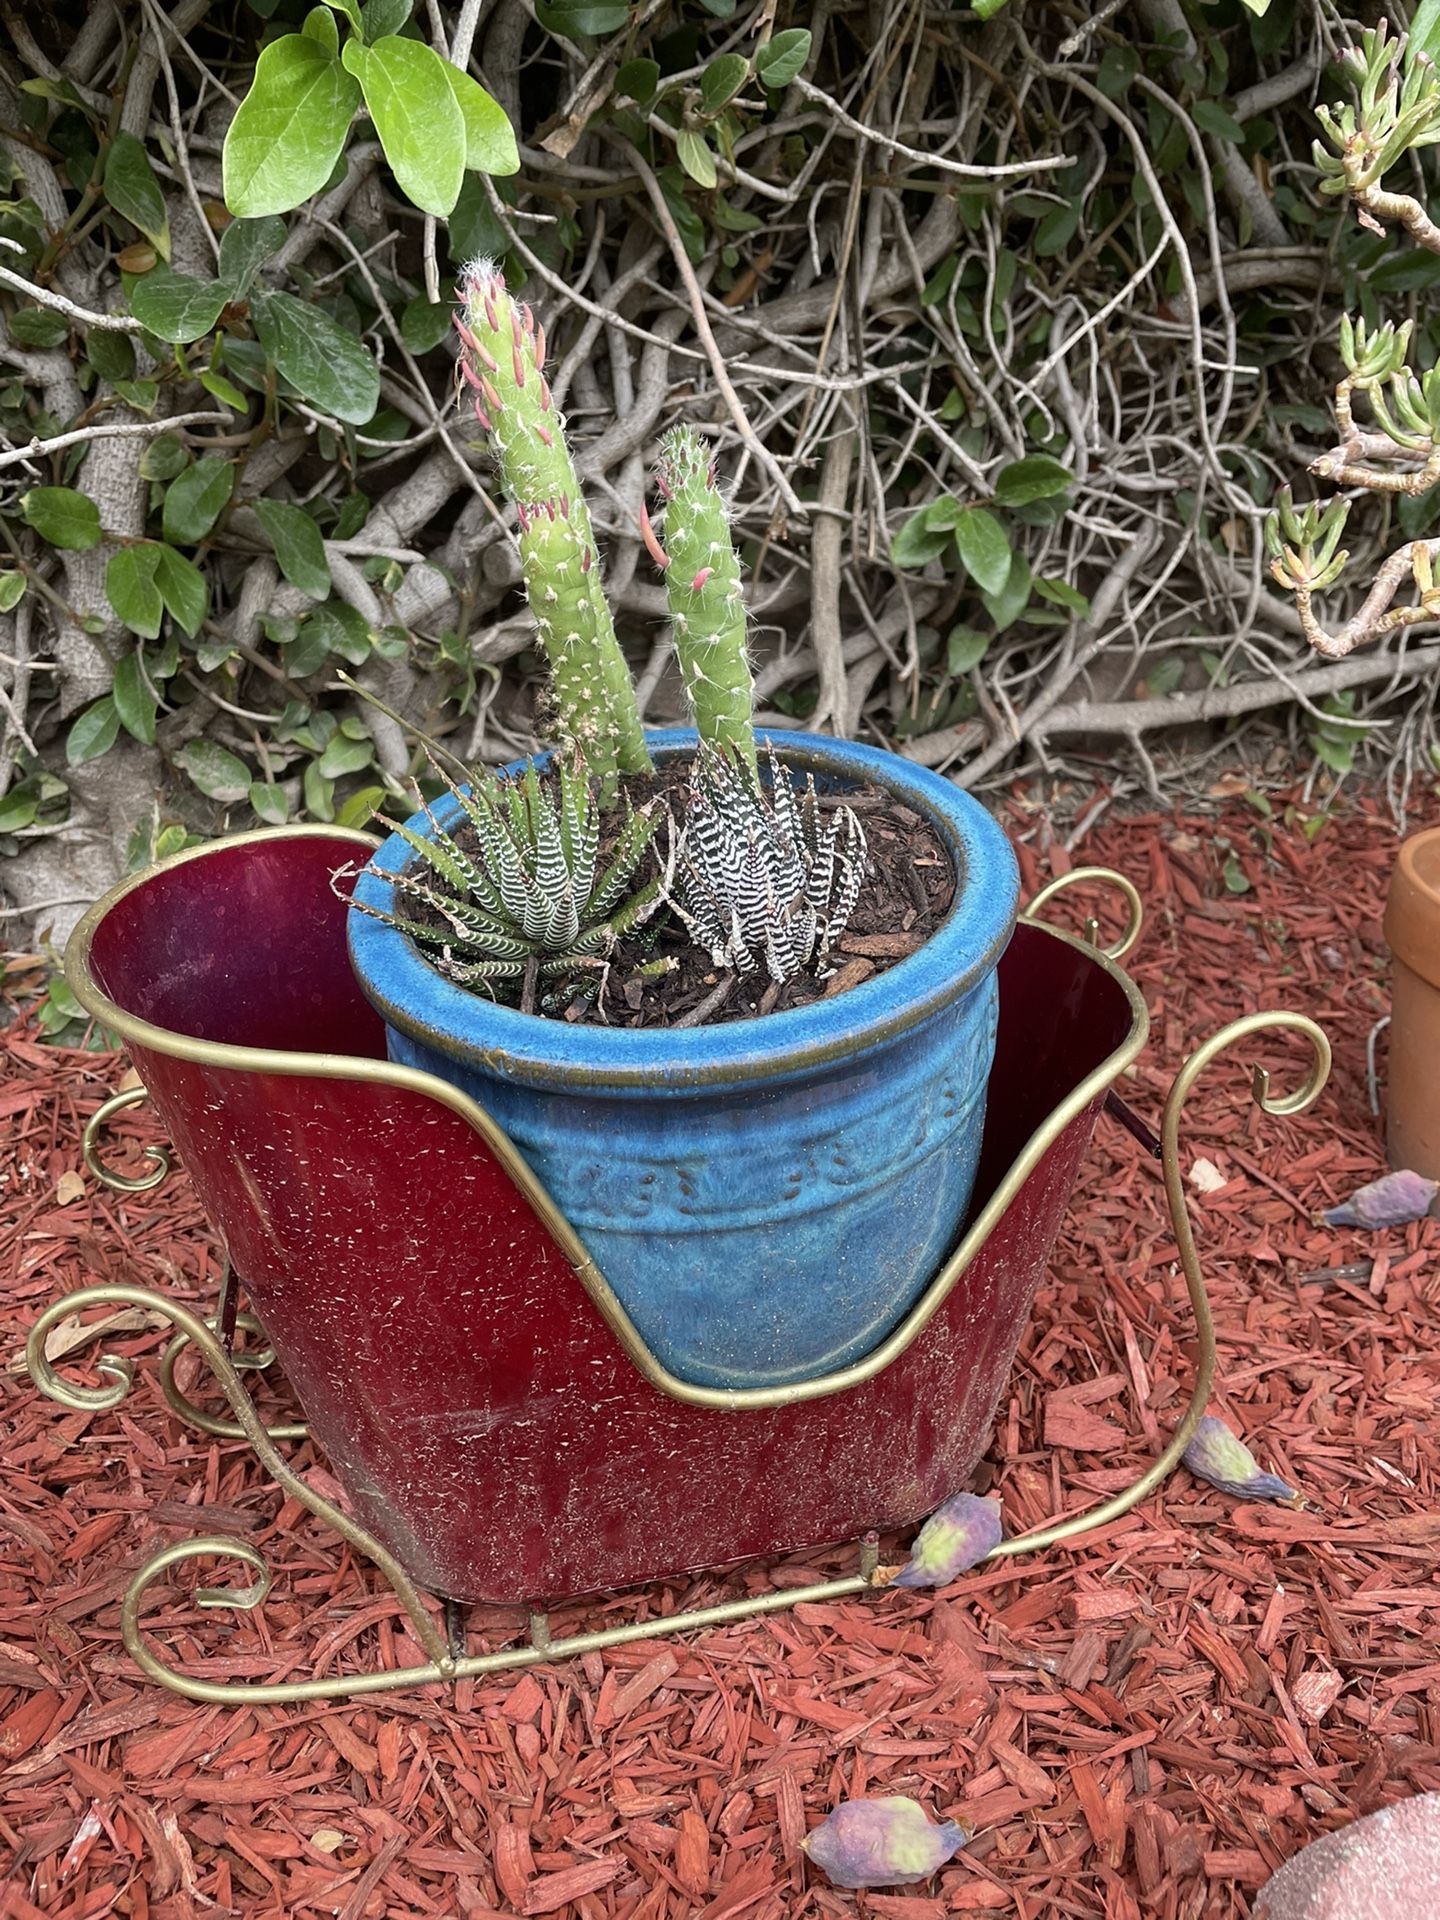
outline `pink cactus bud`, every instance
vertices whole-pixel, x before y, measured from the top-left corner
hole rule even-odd
[[[587,546],[582,550],[581,561],[581,573],[588,575],[592,568],[593,558],[593,551]]]
[[[536,422],[535,431],[547,449],[552,449],[554,444],[553,437],[549,430]]]
[[[525,333],[532,336],[535,331],[535,323],[533,313],[528,303],[522,303],[520,310],[523,321]]]
[[[838,1887],[854,1888],[917,1884],[930,1879],[964,1846],[969,1836],[965,1827],[955,1822],[932,1825],[921,1806],[906,1795],[844,1801],[801,1841],[802,1848]]]
[[[488,324],[493,332],[499,332],[499,321],[491,288],[487,286],[483,293],[483,303]]]
[[[717,485],[716,476],[716,468],[714,463],[712,462],[707,469],[706,478],[706,485],[713,489]]]
[[[453,316],[453,324],[464,345],[469,351],[478,353],[480,349],[477,338],[458,313]]]
[[[1249,1449],[1222,1420],[1214,1416],[1206,1416],[1200,1420],[1182,1456],[1183,1463],[1193,1474],[1235,1498],[1251,1500],[1270,1500],[1295,1507],[1304,1506],[1303,1497],[1279,1476],[1263,1471]]]
[[[713,571],[711,567],[704,567],[697,571],[691,584],[691,592],[698,593],[704,588]]]
[[[646,505],[642,502],[639,514],[639,526],[643,542],[656,565],[663,571],[671,565],[670,558],[661,544],[651,523]]]
[[[483,431],[489,434],[494,432],[493,422],[477,397],[474,402],[474,408],[475,416]]]
[[[526,506],[517,501],[516,506],[517,519],[522,532],[528,532],[531,524],[531,515]]]
[[[517,388],[523,388],[525,381],[525,370],[522,355],[519,345],[515,343],[512,347],[512,370],[515,383]]]
[[[570,503],[568,495],[561,495],[558,503],[561,516],[568,521],[570,510]]]
[[[499,393],[490,380],[482,375],[480,385],[487,405],[492,413],[499,413],[502,408],[502,402]]]
[[[482,379],[475,371],[468,361],[462,359],[459,363],[460,375],[476,392],[483,391]]]
[[[546,352],[546,338],[544,326],[540,324],[535,328],[534,351],[534,359],[537,371],[543,369]]]
[[[661,473],[657,472],[654,476],[656,487],[668,504],[673,498],[672,490],[665,476]]]
[[[549,385],[542,375],[540,379],[540,411],[549,412],[553,405],[551,391]]]

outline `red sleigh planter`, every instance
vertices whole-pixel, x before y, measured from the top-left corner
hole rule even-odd
[[[508,1141],[472,1101],[439,1081],[385,1061],[383,1027],[352,981],[331,874],[371,842],[333,829],[299,828],[237,837],[180,855],[119,888],[87,915],[70,946],[68,978],[88,1011],[123,1038],[360,1527],[291,1474],[255,1415],[221,1335],[161,1297],[118,1287],[89,1288],[55,1303],[32,1333],[28,1360],[41,1387],[68,1405],[113,1405],[128,1383],[128,1362],[100,1361],[113,1384],[83,1389],[60,1379],[43,1356],[47,1328],[90,1303],[141,1300],[167,1315],[217,1372],[243,1430],[282,1485],[378,1561],[409,1607],[427,1667],[262,1687],[193,1681],[158,1662],[139,1634],[140,1596],[163,1567],[202,1553],[232,1555],[260,1575],[251,1590],[208,1597],[249,1606],[264,1594],[265,1570],[253,1547],[216,1538],[166,1549],[137,1574],[124,1610],[129,1649],[156,1679],[205,1699],[328,1695],[449,1677],[795,1601],[796,1590],[552,1645],[540,1618],[530,1645],[470,1660],[449,1649],[419,1593],[528,1606],[914,1523],[966,1482],[982,1452],[1024,1322],[1106,1092],[1146,1040],[1144,1002],[1113,961],[1082,941],[1023,920],[1002,963],[1000,1030],[975,1199],[965,1237],[913,1309],[873,1352],[840,1372],[785,1387],[736,1391],[681,1383],[652,1358],[573,1232]],[[1180,1105],[1193,1078],[1226,1045],[1269,1024],[1302,1029],[1316,1054],[1308,1085],[1270,1110],[1295,1111],[1320,1091],[1329,1061],[1323,1034],[1300,1015],[1256,1015],[1216,1036],[1183,1070],[1165,1112],[1166,1180],[1202,1333],[1202,1364],[1190,1415],[1145,1478],[1121,1500],[1000,1551],[1048,1543],[1134,1503],[1174,1462],[1207,1398],[1214,1350],[1175,1160]],[[813,1591],[858,1592],[870,1563],[854,1576]]]

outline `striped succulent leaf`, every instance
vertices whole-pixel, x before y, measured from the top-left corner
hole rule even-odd
[[[621,937],[642,925],[661,903],[659,878],[638,884],[639,871],[660,819],[654,809],[631,810],[607,866],[599,873],[600,810],[581,759],[560,765],[552,788],[543,784],[532,764],[518,781],[478,773],[460,785],[432,752],[431,765],[456,801],[471,832],[465,845],[455,829],[445,830],[428,807],[429,834],[397,828],[418,856],[405,873],[391,878],[400,910],[387,914],[353,903],[413,938],[440,973],[466,987],[486,989],[522,979],[533,962],[540,980],[553,980],[605,957]]]
[[[800,792],[767,746],[768,790],[744,762],[701,743],[685,792],[683,825],[671,824],[663,892],[695,943],[709,952],[713,964],[746,972],[764,965],[773,981],[783,982],[813,966],[823,977],[826,960],[854,909],[865,870],[866,839],[858,818],[850,807],[836,806],[823,825],[812,776]]]

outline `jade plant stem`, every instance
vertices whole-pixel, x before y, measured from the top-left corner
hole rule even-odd
[[[579,749],[604,798],[613,795],[619,774],[652,771],[636,695],[604,594],[594,534],[560,416],[544,375],[545,340],[529,309],[513,299],[494,263],[479,260],[464,271],[461,284],[465,313],[455,321],[463,345],[460,369],[473,394],[475,415],[491,442],[507,494],[520,513],[522,563],[531,604],[549,660],[562,731]]]

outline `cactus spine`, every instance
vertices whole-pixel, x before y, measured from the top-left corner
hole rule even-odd
[[[656,482],[665,502],[662,546],[644,513],[641,529],[653,558],[664,571],[676,651],[689,701],[702,742],[737,755],[753,773],[757,762],[752,722],[753,684],[746,652],[746,625],[739,560],[732,541],[727,510],[717,487],[712,452],[707,442],[687,426],[677,426],[665,436]]]
[[[461,289],[466,311],[455,320],[462,343],[461,374],[473,393],[474,411],[494,450],[507,493],[521,515],[521,553],[527,587],[550,665],[562,728],[582,752],[605,797],[613,794],[618,773],[652,770],[635,693],[604,594],[594,534],[563,428],[544,375],[545,342],[528,307],[515,302],[494,264],[480,260],[465,270]]]

